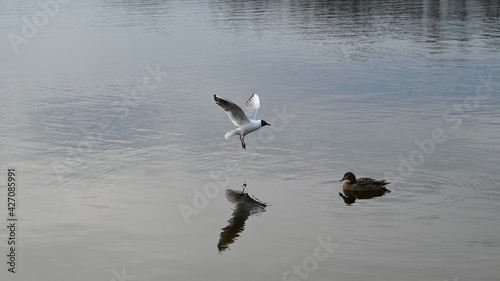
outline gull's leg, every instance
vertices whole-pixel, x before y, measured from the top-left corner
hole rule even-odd
[[[242,135],[244,136],[240,136],[241,143],[243,148],[246,149],[246,144],[244,138],[246,136]]]

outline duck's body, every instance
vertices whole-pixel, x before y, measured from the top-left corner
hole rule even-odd
[[[362,178],[356,179],[355,175],[348,171],[340,181],[346,180],[348,181],[344,183],[343,188],[344,191],[370,191],[387,190],[384,186],[390,183],[383,180],[377,180],[369,178]]]

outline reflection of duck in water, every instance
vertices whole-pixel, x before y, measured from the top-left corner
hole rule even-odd
[[[226,250],[236,239],[243,230],[247,219],[252,215],[260,214],[265,211],[266,204],[256,200],[243,191],[246,186],[244,183],[242,191],[238,191],[227,189],[226,194],[227,199],[235,206],[231,217],[228,221],[228,225],[222,229],[218,245],[219,252]]]
[[[356,179],[355,175],[351,172],[348,172],[343,175],[345,176],[339,181],[348,180],[344,183],[343,188],[344,194],[340,193],[338,194],[344,199],[345,203],[350,204],[354,203],[356,199],[369,199],[382,196],[386,193],[390,192],[390,190],[386,189],[385,185],[390,184],[384,180],[377,180],[369,178],[362,178]]]

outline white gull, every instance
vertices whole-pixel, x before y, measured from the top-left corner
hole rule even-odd
[[[245,103],[245,109],[243,110],[237,105],[228,99],[214,94],[214,99],[217,104],[227,113],[230,119],[238,128],[230,131],[225,134],[225,138],[227,139],[235,135],[240,135],[240,140],[243,148],[246,149],[246,144],[244,140],[245,135],[257,130],[262,127],[268,125],[272,125],[261,119],[257,120],[256,119],[257,112],[260,106],[260,99],[257,94],[253,94]]]

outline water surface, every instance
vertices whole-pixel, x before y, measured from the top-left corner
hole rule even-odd
[[[0,72],[0,149],[2,170],[15,166],[18,172],[18,271],[14,276],[3,265],[0,276],[9,280],[119,280],[191,280],[494,280],[498,277],[500,204],[499,92],[500,88],[500,5],[494,1],[387,1],[380,3],[353,1],[85,1],[44,6],[35,1],[0,4],[1,57]],[[237,138],[225,140],[223,135],[234,126],[213,100],[214,92],[242,105],[254,93],[259,93],[262,103],[258,116],[273,124],[246,137],[247,149],[243,151]],[[347,170],[364,177],[390,180],[391,194],[346,204],[338,193],[342,191],[339,181]],[[244,183],[249,197],[267,205],[264,210],[235,201]],[[220,252],[221,236],[229,232],[230,240]],[[2,240],[2,253],[7,253],[7,244]]]

